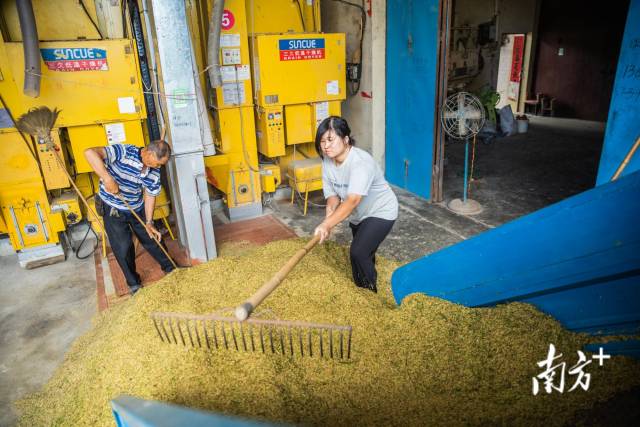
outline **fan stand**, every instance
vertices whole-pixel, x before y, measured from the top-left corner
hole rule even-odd
[[[468,137],[465,141],[465,157],[464,180],[463,198],[461,199],[457,198],[450,201],[447,205],[448,209],[458,214],[467,215],[473,215],[481,213],[483,209],[481,205],[476,201],[467,197],[467,191],[469,184],[469,178],[468,174],[469,164],[469,141]],[[476,137],[474,133],[474,144]]]

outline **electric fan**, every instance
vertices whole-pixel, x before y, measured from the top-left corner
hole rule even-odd
[[[465,157],[464,180],[463,198],[450,201],[447,206],[451,210],[457,213],[468,215],[479,214],[482,210],[482,206],[477,202],[468,198],[469,186],[471,181],[469,171],[469,140],[473,139],[473,153],[475,158],[475,149],[476,135],[483,127],[485,120],[484,108],[480,100],[475,96],[466,92],[459,92],[448,97],[445,101],[441,110],[441,121],[443,129],[448,136],[458,141],[464,141],[465,145]],[[473,160],[472,158],[471,176],[473,172]]]

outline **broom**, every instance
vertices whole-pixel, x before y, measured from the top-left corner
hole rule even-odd
[[[68,172],[62,160],[59,156],[57,149],[51,137],[51,132],[60,112],[57,108],[51,110],[45,106],[32,109],[18,118],[16,124],[17,130],[37,138],[38,142],[44,142],[47,148],[52,151],[57,162],[66,175],[70,183],[84,204],[87,209],[96,219],[101,229],[103,237],[107,233],[99,219],[99,217],[83,195]]]
[[[59,156],[57,149],[51,137],[51,131],[54,126],[60,111],[56,107],[52,110],[45,106],[35,108],[31,109],[17,120],[16,126],[20,131],[31,135],[37,139],[39,143],[44,143],[48,149],[52,151],[56,160],[68,179],[70,183],[90,213],[95,216],[104,236],[106,232],[103,225],[99,220],[99,217],[83,195],[68,172],[62,160]],[[144,221],[138,216],[124,199],[118,193],[118,197],[123,200],[127,207],[142,226],[146,228]],[[152,238],[171,262],[175,269],[177,265],[160,242],[154,238]]]

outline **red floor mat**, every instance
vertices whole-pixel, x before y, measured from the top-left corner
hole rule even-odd
[[[258,218],[235,222],[221,225],[214,228],[217,243],[233,241],[237,242],[242,241],[246,241],[261,245],[273,241],[297,237],[294,231],[271,215],[266,215]]]
[[[258,218],[215,226],[214,231],[217,243],[246,241],[260,245],[273,241],[296,237],[293,230],[269,214]],[[148,285],[162,278],[164,274],[157,263],[144,249],[141,245],[137,244],[136,255],[136,268],[141,277],[143,285]],[[107,248],[107,256],[110,272],[117,296],[119,297],[128,295],[129,291],[122,272],[109,248]],[[164,241],[171,256],[179,266],[189,266],[194,264],[190,259],[185,248],[180,245],[177,240],[172,240],[166,234]],[[103,275],[100,260],[101,253],[95,257],[96,263],[96,271],[98,286],[98,294],[100,310],[107,308],[109,304],[105,296]]]

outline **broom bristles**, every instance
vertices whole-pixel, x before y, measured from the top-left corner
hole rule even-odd
[[[20,131],[43,139],[49,137],[51,131],[54,126],[60,111],[56,107],[52,110],[45,106],[40,106],[42,107],[33,108],[21,116],[17,121],[16,126]]]

